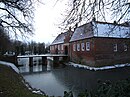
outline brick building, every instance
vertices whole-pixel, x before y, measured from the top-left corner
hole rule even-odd
[[[70,39],[73,34],[73,30],[72,32],[70,27],[69,30],[66,32],[59,34],[55,39],[50,46],[50,53],[53,54],[65,54],[69,55],[70,51],[69,47],[70,49],[69,44]]]
[[[66,49],[65,51],[66,46],[68,50],[68,54],[70,58],[70,60],[76,63],[84,64],[92,66],[98,66],[115,64],[120,63],[125,63],[130,62],[130,40],[129,36],[130,32],[130,28],[128,24],[129,23],[123,24],[109,23],[105,22],[94,21],[87,23],[76,28],[74,32],[75,33],[68,33],[70,32],[63,33],[58,36],[57,36],[56,40],[58,40],[58,37],[63,35],[65,37],[62,39],[62,43],[55,42],[55,39],[51,46],[51,52],[53,53],[53,48],[57,48],[59,45],[63,46],[64,44],[63,49],[55,49],[54,51],[59,53],[65,53]],[[67,41],[64,40],[68,39],[67,40]]]

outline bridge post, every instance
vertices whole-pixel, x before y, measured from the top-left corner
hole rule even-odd
[[[46,56],[42,56],[42,71],[46,70],[45,69],[45,67],[43,66],[47,66],[47,57]]]
[[[53,67],[58,67],[59,65],[59,56],[53,56]]]
[[[33,57],[29,57],[29,72],[33,72]]]
[[[46,56],[42,56],[42,65],[47,65],[47,57]]]

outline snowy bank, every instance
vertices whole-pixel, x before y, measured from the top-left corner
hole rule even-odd
[[[24,80],[22,80],[23,84],[31,91],[33,92],[31,93],[41,94],[42,95],[46,95],[44,92],[39,89],[32,88],[30,84]],[[23,77],[23,79],[24,79],[24,78]]]
[[[85,69],[97,71],[100,70],[112,69],[117,68],[128,66],[130,66],[130,64],[129,63],[123,64],[117,64],[112,66],[108,66],[98,67],[93,67],[84,65],[78,64],[71,62],[70,62],[65,65],[73,66],[77,68],[84,68]]]
[[[1,66],[2,65],[5,65],[11,67],[15,72],[19,73],[19,69],[12,63],[6,62],[4,61],[0,61]]]
[[[28,84],[22,76],[22,81],[25,86],[30,90],[32,91],[32,93],[40,94],[45,95],[45,93],[39,89],[37,90],[38,89],[33,89],[29,84],[29,82]],[[7,62],[3,61],[0,61],[1,66],[2,65],[5,65],[12,68],[15,72],[20,73],[18,68],[12,63]]]

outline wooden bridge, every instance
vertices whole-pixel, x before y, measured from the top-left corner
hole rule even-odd
[[[44,54],[42,55],[29,55],[17,56],[17,60],[19,58],[29,58],[29,67],[33,67],[33,58],[36,57],[41,57],[42,59],[42,65],[47,65],[47,57],[52,57],[53,59],[53,66],[56,67],[59,65],[59,59],[61,56],[63,60],[66,61],[68,60],[68,55],[62,54]]]

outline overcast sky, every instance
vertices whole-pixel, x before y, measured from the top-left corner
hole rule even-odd
[[[66,7],[65,4],[66,4],[68,0],[59,0],[57,4],[56,1],[58,0],[44,0],[43,3],[45,4],[38,5],[36,6],[35,19],[35,34],[31,40],[38,42],[43,42],[47,43],[49,42],[51,43],[56,37],[59,33],[61,33],[60,29],[58,29],[58,26],[57,23],[58,25],[61,21],[63,17],[61,14],[64,12],[65,12]],[[56,6],[55,4],[56,2]]]

